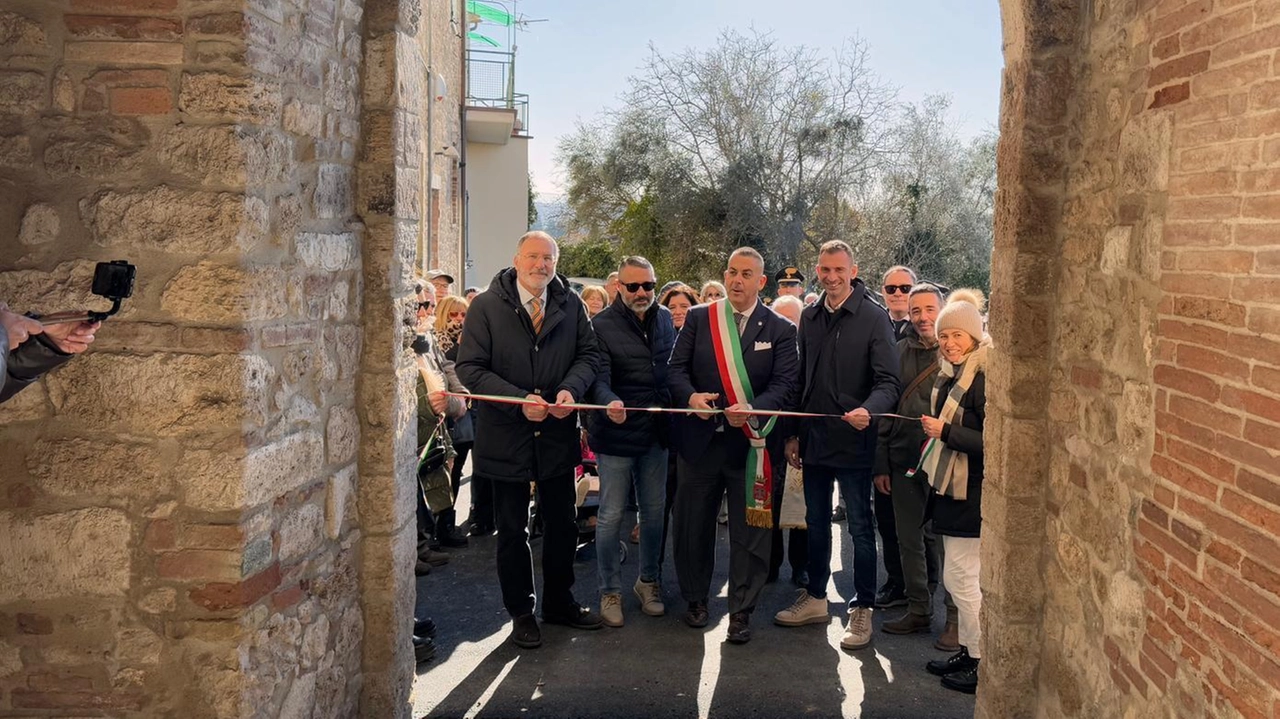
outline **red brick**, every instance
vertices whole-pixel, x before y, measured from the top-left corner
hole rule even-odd
[[[1256,253],[1256,262],[1254,270],[1257,274],[1270,275],[1280,274],[1280,250],[1263,250]]]
[[[1251,378],[1251,384],[1256,387],[1276,393],[1280,393],[1280,370],[1262,366],[1256,365],[1255,364]]]
[[[161,554],[157,560],[157,573],[161,578],[187,580],[240,579],[240,556],[237,552],[206,550],[183,550]]]
[[[1280,475],[1280,459],[1251,441],[1243,440],[1220,434],[1217,451],[1223,456],[1254,468]]]
[[[213,14],[190,18],[186,29],[192,34],[207,35],[220,35],[243,36],[245,31],[246,19],[243,13],[235,12]]]
[[[1163,37],[1200,22],[1209,17],[1212,6],[1211,0],[1196,0],[1171,12],[1157,16],[1151,26],[1151,36],[1156,37]]]
[[[1280,626],[1280,604],[1275,597],[1262,594],[1233,573],[1209,564],[1206,570],[1206,581],[1217,587],[1224,597],[1253,616],[1270,626]],[[1230,622],[1238,626],[1240,621]]]
[[[1188,173],[1215,171],[1227,171],[1255,163],[1261,154],[1257,140],[1229,142],[1185,149],[1178,153],[1178,171]],[[1239,204],[1225,201],[1234,198],[1216,198],[1213,203],[1201,197],[1185,207],[1170,200],[1171,210],[1177,208],[1179,212],[1169,214],[1170,219],[1231,219],[1239,215]],[[1197,211],[1212,213],[1198,218],[1193,213]]]
[[[1148,106],[1148,109],[1156,109],[1181,103],[1189,99],[1190,95],[1190,84],[1187,82],[1165,87],[1155,92],[1151,102]]]
[[[1141,515],[1162,529],[1167,529],[1169,525],[1169,516],[1167,512],[1149,499],[1142,500],[1140,508]]]
[[[306,590],[299,584],[294,584],[288,588],[279,590],[272,595],[271,599],[272,607],[277,611],[282,611],[299,603],[306,597]]]
[[[1138,658],[1140,670],[1150,683],[1156,688],[1158,692],[1163,693],[1167,690],[1168,681],[1168,677],[1152,659],[1147,653],[1141,653]]]
[[[1280,335],[1280,311],[1272,307],[1255,305],[1249,308],[1246,321],[1247,327],[1252,331],[1260,334],[1275,335]],[[1276,359],[1274,354],[1266,358],[1270,361]]]
[[[1218,540],[1239,547],[1246,556],[1260,557],[1266,559],[1275,553],[1276,539],[1262,534],[1253,526],[1243,522],[1231,515],[1220,513],[1217,508],[1184,495],[1179,498],[1179,509],[1203,524],[1207,532]]]
[[[1173,302],[1173,314],[1182,317],[1203,320],[1236,327],[1245,327],[1246,309],[1241,303],[1195,297],[1174,297]]]
[[[1189,443],[1205,450],[1211,450],[1215,445],[1217,437],[1213,429],[1191,423],[1176,415],[1166,411],[1156,413],[1156,427],[1158,431],[1166,434],[1166,442],[1170,443],[1167,449],[1170,455],[1176,454],[1180,447],[1191,446],[1184,443]]]
[[[1197,602],[1190,604],[1188,615],[1188,622],[1193,625],[1197,623],[1195,609],[1197,603],[1230,623],[1237,623],[1241,616],[1240,611],[1226,601],[1220,587],[1208,585],[1179,565],[1170,565],[1169,574],[1170,581],[1187,592]]]
[[[1243,438],[1260,446],[1275,451],[1280,451],[1280,428],[1250,419],[1245,422]]]
[[[182,328],[180,342],[183,347],[187,349],[216,353],[240,352],[250,345],[252,337],[251,332],[245,329],[233,329],[194,327]]]
[[[1270,594],[1280,596],[1280,574],[1247,557],[1241,563],[1240,576],[1244,579],[1253,583]]]
[[[182,526],[178,536],[178,543],[181,547],[189,549],[208,549],[233,550],[242,547],[244,539],[244,529],[239,525],[199,525],[187,524]]]
[[[1182,544],[1171,535],[1144,518],[1138,521],[1138,535],[1160,548],[1169,558],[1182,564],[1192,571],[1197,570],[1197,553]]]
[[[1231,298],[1231,279],[1214,275],[1197,273],[1177,272],[1163,272],[1159,281],[1160,290],[1173,295],[1196,296],[1225,300]]]
[[[148,69],[135,69],[131,70],[119,69],[111,69],[95,72],[85,80],[85,86],[98,85],[111,88],[122,87],[168,87],[169,74],[166,70]]]
[[[1142,652],[1150,657],[1157,664],[1160,669],[1166,676],[1171,678],[1176,676],[1177,668],[1177,663],[1148,636],[1144,638],[1143,643]]]
[[[1222,65],[1234,58],[1219,58],[1216,46],[1224,40],[1237,37],[1251,29],[1253,21],[1253,10],[1249,6],[1233,12],[1225,13],[1219,12],[1216,16],[1201,24],[1190,28],[1180,36],[1183,52],[1202,48],[1213,47],[1213,61],[1215,66]]]
[[[17,613],[15,619],[17,631],[22,634],[33,635],[49,635],[54,633],[53,620],[47,616],[33,613]]]
[[[1280,246],[1280,223],[1247,223],[1236,225],[1233,229],[1234,240],[1236,244],[1250,246]]]
[[[1177,365],[1181,368],[1197,371],[1213,377],[1219,377],[1247,381],[1250,374],[1250,369],[1248,364],[1230,355],[1189,344],[1180,344],[1177,351]]]
[[[1196,473],[1185,463],[1163,455],[1153,455],[1151,462],[1153,472],[1165,478],[1182,489],[1207,499],[1216,501],[1219,489],[1218,484]]]
[[[1241,208],[1240,215],[1244,218],[1269,220],[1280,219],[1280,197],[1274,196],[1257,196],[1255,197],[1246,197]],[[1277,238],[1272,237],[1273,241]]]
[[[1240,119],[1237,128],[1240,137],[1244,138],[1253,137],[1260,137],[1280,134],[1280,111],[1273,111],[1250,115]]]
[[[170,11],[177,9],[177,0],[71,0],[71,6],[73,10],[84,11],[113,11],[147,13]]]
[[[282,580],[279,564],[274,562],[270,567],[255,575],[242,581],[233,583],[210,583],[192,590],[189,595],[194,603],[210,611],[222,611],[227,609],[248,607],[277,588]]]
[[[143,546],[152,551],[157,551],[173,549],[176,545],[175,538],[176,534],[174,525],[170,520],[162,519],[150,521],[144,533]]]
[[[1192,91],[1198,95],[1214,94],[1248,86],[1258,81],[1271,78],[1271,58],[1267,56],[1258,56],[1245,59],[1235,63],[1197,74],[1192,80]]]
[[[1149,541],[1134,541],[1134,553],[1137,559],[1141,562],[1145,562],[1162,573],[1167,569],[1167,554],[1157,545]]]
[[[1234,219],[1241,214],[1241,199],[1234,197],[1171,197],[1167,206],[1167,217],[1172,220],[1219,220]],[[1209,147],[1182,151],[1180,166],[1187,171],[1213,170],[1238,164],[1233,153],[1221,150],[1232,145],[1217,145]]]
[[[1203,535],[1197,530],[1188,525],[1177,518],[1173,517],[1170,522],[1170,529],[1173,535],[1189,547],[1198,551],[1203,548]]]
[[[42,691],[88,692],[93,690],[93,682],[90,677],[78,676],[67,673],[38,672],[27,676],[27,688]]]
[[[1229,171],[1218,171],[1213,172],[1176,176],[1172,177],[1169,182],[1169,191],[1171,195],[1196,196],[1205,196],[1228,195],[1234,193],[1237,187],[1237,176],[1235,172]],[[1214,126],[1216,123],[1206,123],[1205,126]],[[1222,123],[1224,127],[1230,127],[1226,123]]]
[[[1208,555],[1230,568],[1238,570],[1243,554],[1238,550],[1222,542],[1215,539],[1210,541],[1205,550]]]
[[[1240,173],[1240,191],[1247,193],[1266,193],[1280,191],[1280,170],[1274,169],[1265,169],[1263,170],[1245,170]],[[1272,233],[1269,238],[1274,241],[1270,244],[1280,244],[1280,239]],[[1237,231],[1246,226],[1237,226]]]
[[[1100,372],[1096,368],[1076,366],[1072,368],[1072,382],[1075,386],[1088,388],[1098,390],[1102,388],[1102,377]]]
[[[1248,414],[1275,422],[1280,423],[1280,397],[1265,395],[1260,393],[1233,387],[1223,387],[1221,397],[1221,402],[1223,406],[1237,409]]]
[[[1158,386],[1173,390],[1204,399],[1210,402],[1217,402],[1220,396],[1220,386],[1217,381],[1198,373],[1165,365],[1157,365],[1154,370],[1153,377]]]
[[[94,38],[160,40],[174,40],[182,37],[182,21],[176,18],[121,16],[81,15],[66,15],[64,19],[69,34],[77,38]]]
[[[1209,67],[1210,52],[1207,50],[1183,56],[1160,64],[1151,69],[1148,78],[1148,87],[1154,87],[1166,84],[1172,80],[1189,77],[1205,70]]]
[[[1219,483],[1228,483],[1234,478],[1236,471],[1236,466],[1213,452],[1212,444],[1207,450],[1195,447],[1174,439],[1169,439],[1167,450],[1170,456],[1202,472],[1211,479]]]
[[[113,113],[121,115],[159,115],[168,114],[172,109],[172,92],[167,88],[160,88],[118,88],[110,91],[110,106]]]
[[[1247,273],[1253,269],[1256,254],[1250,251],[1240,250],[1184,250],[1176,253],[1179,269],[1186,271],[1207,271],[1225,273]],[[1216,278],[1217,282],[1225,284],[1223,278]]]
[[[1180,43],[1178,35],[1171,35],[1161,39],[1154,44],[1151,51],[1153,57],[1158,60],[1163,60],[1172,57],[1180,52]]]
[[[1247,494],[1280,507],[1280,479],[1273,476],[1269,477],[1258,474],[1242,467],[1236,476],[1236,487]]]
[[[1168,510],[1172,510],[1175,506],[1176,498],[1175,492],[1162,484],[1157,483],[1153,489],[1152,499],[1158,505]]]
[[[1252,110],[1267,111],[1274,110],[1280,102],[1280,80],[1260,82],[1249,89],[1249,105]]]
[[[1165,247],[1190,246],[1200,247],[1229,245],[1231,241],[1231,227],[1219,222],[1170,222],[1166,223],[1162,238]]]
[[[1248,108],[1250,100],[1248,93],[1243,92],[1236,95],[1218,95],[1210,97],[1198,98],[1194,101],[1188,102],[1175,110],[1175,118],[1178,123],[1191,123],[1218,120],[1243,114]],[[1187,91],[1189,96],[1189,85]]]

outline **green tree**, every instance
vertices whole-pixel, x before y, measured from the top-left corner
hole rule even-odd
[[[538,211],[536,205],[537,195],[531,171],[528,176],[527,207],[527,221],[528,229],[532,229],[538,222]]]
[[[560,248],[560,255],[556,271],[568,277],[581,277],[606,278],[610,272],[616,271],[620,260],[616,249],[613,244],[605,240],[595,239],[587,239],[579,242],[562,244]]]

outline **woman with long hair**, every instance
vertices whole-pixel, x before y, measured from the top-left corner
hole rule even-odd
[[[433,327],[439,347],[449,362],[456,362],[463,326],[469,306],[467,299],[451,295],[440,299],[436,307]],[[457,497],[465,464],[474,443],[474,412],[469,409],[467,413],[453,423],[450,428],[454,449],[457,454],[450,477],[453,494]],[[477,536],[492,534],[493,529],[491,488],[481,480],[473,478],[471,489],[471,502],[469,514],[470,535]],[[465,535],[456,531],[456,508],[441,513],[437,527],[437,539],[444,547],[459,547],[468,545]]]
[[[939,348],[939,372],[932,391],[932,415],[923,415],[920,420],[927,439],[917,471],[926,473],[933,492],[932,518],[935,533],[943,542],[943,581],[957,608],[960,651],[946,660],[930,661],[926,670],[941,677],[943,687],[968,693],[976,692],[980,659],[980,611],[982,599],[979,583],[980,563],[981,498],[984,475],[983,432],[985,413],[985,372],[990,341],[985,334],[982,313],[983,297],[981,291],[962,289],[954,291],[934,322]]]

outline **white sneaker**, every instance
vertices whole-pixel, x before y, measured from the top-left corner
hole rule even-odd
[[[624,626],[621,595],[620,593],[607,593],[602,595],[600,612],[604,625],[615,628]]]
[[[789,627],[801,626],[806,624],[827,623],[830,618],[828,611],[828,602],[826,598],[816,598],[812,596],[804,589],[799,589],[795,602],[788,608],[777,612],[774,619],[776,624]]]
[[[638,578],[634,586],[634,591],[641,602],[642,611],[647,615],[656,617],[665,615],[665,606],[663,602],[660,584],[656,581],[652,582],[645,582]]]
[[[871,642],[871,629],[872,609],[868,607],[854,607],[849,610],[849,621],[840,643],[841,649],[855,650],[867,647]]]
[[[590,488],[590,481],[585,474],[578,479],[575,486],[576,498],[576,507],[582,507],[586,501]]]

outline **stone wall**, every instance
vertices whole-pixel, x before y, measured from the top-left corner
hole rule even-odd
[[[47,311],[84,305],[94,260],[129,258],[140,266],[136,296],[102,330],[93,350],[0,408],[0,553],[0,713],[67,716],[106,712],[116,716],[352,716],[362,689],[363,618],[380,606],[357,588],[362,535],[357,526],[357,458],[362,432],[362,305],[368,295],[354,190],[360,131],[361,0],[12,0],[0,12],[0,202],[0,297],[21,310]]]
[[[1119,3],[1036,3],[1014,0],[1003,2],[1006,47],[996,247],[993,263],[993,335],[1000,354],[992,374],[988,490],[984,504],[984,676],[978,707],[980,716],[1272,716],[1280,710],[1280,484],[1280,221],[1280,132],[1276,48],[1280,43],[1280,6],[1273,2],[1151,1]]]

